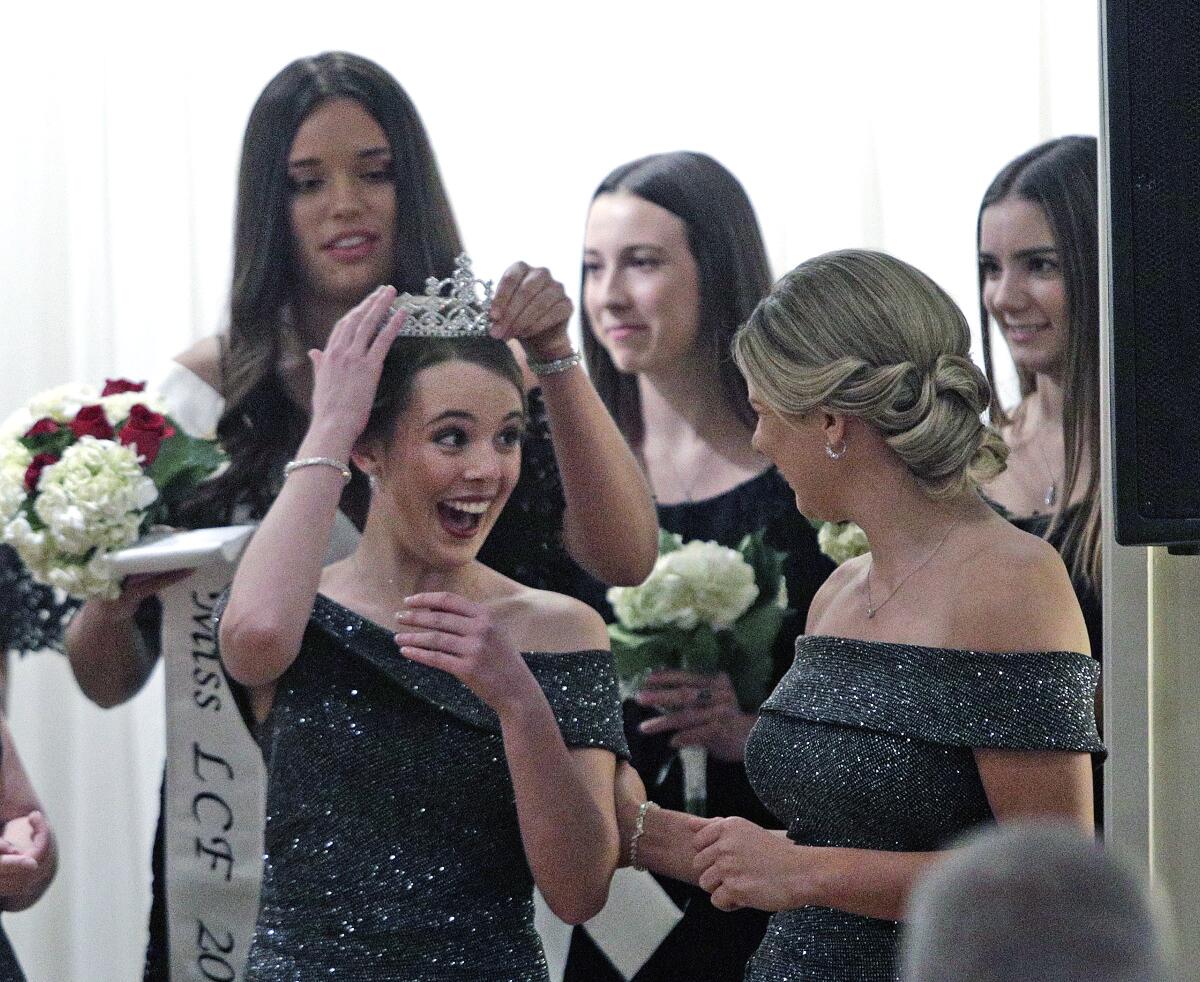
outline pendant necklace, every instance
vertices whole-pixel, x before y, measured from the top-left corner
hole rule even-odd
[[[933,550],[927,555],[923,561],[903,576],[900,581],[882,601],[877,605],[873,603],[870,581],[871,573],[873,569],[873,556],[868,568],[866,579],[867,607],[867,618],[872,619],[879,610],[891,600],[911,576],[923,568],[930,562],[947,540],[952,531],[957,527],[961,519],[954,521],[948,528]]]
[[[1050,481],[1049,485],[1045,493],[1043,500],[1047,508],[1054,508],[1058,500],[1058,482],[1040,445],[1035,443],[1035,449],[1040,459],[1046,474]]]

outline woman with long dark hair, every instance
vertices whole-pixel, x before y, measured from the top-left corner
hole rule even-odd
[[[1087,624],[1093,658],[1102,660],[1100,448],[1099,305],[1097,143],[1093,137],[1068,136],[1039,145],[1007,164],[990,184],[981,203],[977,226],[980,308],[985,368],[995,393],[991,324],[996,324],[1014,362],[1020,384],[1020,402],[1006,409],[993,397],[991,415],[1011,449],[1008,468],[983,489],[1020,527],[1047,539],[1062,553]],[[1101,772],[1097,767],[1095,793],[1098,823],[1102,812]]]
[[[796,612],[783,626],[773,652],[773,682],[791,665],[793,644],[813,596],[833,566],[817,549],[813,528],[795,510],[793,495],[779,471],[751,445],[754,419],[745,384],[729,354],[731,337],[770,288],[771,276],[758,221],[744,188],[724,166],[705,154],[675,151],[639,159],[615,168],[593,194],[585,232],[581,296],[584,345],[593,382],[650,479],[660,526],[689,540],[716,541],[735,548],[746,534],[764,530],[766,544],[784,552],[788,605]],[[683,793],[679,746],[701,746],[707,751],[707,815],[745,815],[770,821],[747,783],[743,762],[746,738],[757,717],[757,706],[739,704],[729,676],[658,671],[626,706],[626,726],[633,760],[656,802],[682,808]],[[739,979],[766,926],[766,915],[751,910],[732,915],[715,910],[696,887],[664,878],[659,882],[682,912],[682,918],[636,976],[639,982],[661,979]],[[586,931],[574,931],[567,979],[615,979],[614,970]]]
[[[412,103],[393,77],[378,65],[355,55],[333,52],[294,61],[269,82],[251,112],[244,139],[238,189],[229,333],[204,339],[178,358],[161,391],[179,421],[198,430],[215,429],[230,457],[230,467],[189,502],[188,519],[195,526],[262,518],[283,485],[283,466],[294,454],[308,426],[313,377],[307,350],[323,347],[335,322],[381,282],[418,295],[428,277],[449,277],[462,246],[428,138]],[[521,480],[481,554],[489,564],[531,587],[553,587],[576,573],[571,557],[608,583],[639,583],[654,558],[654,516],[640,471],[570,348],[566,328],[572,306],[547,271],[518,263],[499,282],[492,310],[494,334],[518,341],[540,386],[530,393],[530,422]],[[87,602],[69,626],[67,642],[72,668],[84,693],[100,705],[115,705],[139,691],[157,660],[160,609],[153,595],[187,572],[129,578],[119,600]],[[357,472],[343,491],[327,559],[351,552],[368,509],[367,479]],[[152,919],[148,977],[165,977],[165,916],[160,873]],[[161,835],[155,867],[161,869]]]

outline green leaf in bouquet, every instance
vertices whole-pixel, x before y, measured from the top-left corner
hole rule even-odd
[[[607,629],[611,640],[616,673],[623,682],[636,684],[648,672],[658,668],[678,667],[680,648],[676,636],[679,632],[661,632],[643,633],[630,631],[617,624],[610,624]]]
[[[765,531],[761,529],[745,536],[739,545],[738,550],[754,571],[755,583],[759,590],[755,606],[775,606],[775,598],[779,595],[780,584],[783,578],[783,569],[786,558],[786,554],[766,544],[764,540]]]
[[[748,712],[752,712],[759,707],[770,691],[773,672],[773,657],[770,649],[744,649],[735,643],[730,648],[725,669],[729,675],[733,685],[739,705]]]
[[[772,604],[764,604],[751,609],[732,626],[731,631],[735,646],[745,651],[771,653],[784,621],[791,611]]]
[[[713,630],[706,625],[700,625],[685,634],[679,665],[684,670],[706,674],[713,674],[721,669],[722,656],[721,647]]]
[[[194,438],[178,430],[175,434],[163,441],[155,459],[147,470],[147,474],[157,485],[169,505],[177,492],[189,490],[209,476],[218,468],[225,458],[216,441]]]
[[[21,436],[18,441],[35,455],[42,453],[49,453],[60,456],[76,439],[68,424],[61,424],[55,432],[41,434],[34,436]]]

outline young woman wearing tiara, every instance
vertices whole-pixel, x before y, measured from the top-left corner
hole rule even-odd
[[[505,343],[485,335],[447,338],[399,337],[406,314],[397,312],[379,329],[395,290],[383,287],[340,321],[316,361],[312,420],[285,483],[240,564],[220,624],[221,657],[231,677],[245,686],[268,766],[266,851],[262,903],[248,964],[248,979],[547,979],[533,917],[534,882],[553,911],[573,924],[588,919],[602,907],[618,855],[613,779],[616,753],[625,752],[619,702],[603,621],[581,601],[520,585],[475,559],[517,481],[526,411],[520,370]],[[371,499],[361,541],[349,558],[321,569],[350,460],[371,479]]]
[[[1052,546],[1004,521],[981,497],[977,487],[1001,472],[1008,448],[981,419],[991,391],[969,356],[969,329],[953,301],[925,275],[891,256],[854,249],[807,260],[779,281],[735,338],[733,349],[758,417],[754,446],[777,463],[805,513],[828,521],[853,520],[866,532],[872,552],[842,564],[816,596],[791,667],[764,705],[746,748],[747,770],[756,792],[787,831],[775,831],[741,818],[698,820],[648,803],[631,767],[620,769],[619,815],[631,863],[696,881],[720,908],[776,911],[746,974],[753,981],[873,982],[898,979],[896,944],[910,888],[949,842],[970,826],[1028,816],[1057,816],[1092,834],[1090,751],[1100,751],[1093,704],[1098,672],[1066,569]]]
[[[381,282],[418,294],[428,276],[448,277],[461,246],[435,158],[416,110],[395,79],[377,64],[350,54],[335,52],[291,62],[267,85],[251,113],[245,134],[239,180],[229,334],[205,339],[179,357],[160,389],[177,420],[195,431],[216,430],[232,461],[191,503],[191,522],[199,526],[262,518],[281,488],[284,464],[296,451],[309,425],[313,376],[307,350],[324,347],[335,322]],[[644,578],[653,563],[656,540],[652,506],[641,473],[569,346],[566,329],[572,306],[547,271],[518,263],[502,277],[493,306],[493,333],[518,342],[541,386],[531,393],[522,471],[508,509],[481,550],[490,564],[530,587],[554,587],[576,573],[573,558],[606,582],[632,584]],[[185,572],[129,578],[120,600],[87,602],[69,625],[67,645],[73,671],[86,696],[104,706],[119,704],[140,690],[158,658],[160,609],[154,595]],[[351,553],[368,512],[367,479],[357,472],[341,494],[327,559]],[[166,933],[161,833],[155,854],[156,880],[146,978],[166,978]]]

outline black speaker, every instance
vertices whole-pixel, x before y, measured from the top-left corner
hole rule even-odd
[[[1101,10],[1106,92],[1112,350],[1111,400],[1116,539],[1124,545],[1200,543],[1200,0],[1106,0]]]

